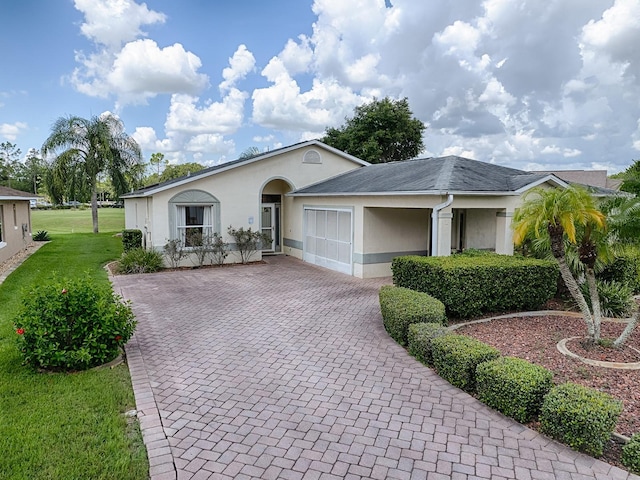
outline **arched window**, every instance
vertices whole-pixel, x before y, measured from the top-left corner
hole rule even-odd
[[[220,233],[220,202],[210,193],[200,190],[189,190],[178,193],[169,200],[169,224],[173,238],[178,239],[187,247],[196,246],[204,237],[208,237],[215,233]]]

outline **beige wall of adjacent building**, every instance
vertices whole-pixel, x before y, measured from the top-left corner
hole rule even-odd
[[[31,232],[30,202],[27,200],[0,200],[0,211],[2,226],[2,238],[0,244],[0,263],[4,262],[25,248],[32,241]],[[23,225],[26,225],[24,232]]]

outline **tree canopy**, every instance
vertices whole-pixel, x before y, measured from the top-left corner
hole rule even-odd
[[[356,107],[352,118],[347,117],[344,125],[338,128],[327,128],[321,141],[349,154],[371,163],[383,163],[410,159],[419,155],[424,149],[422,135],[426,127],[423,122],[415,118],[410,110],[407,98],[396,100],[386,97],[381,100],[374,99],[370,103]]]
[[[635,160],[633,164],[624,171],[620,176],[623,180],[623,181],[620,187],[620,190],[635,194],[636,196],[640,197],[640,160]]]
[[[52,157],[45,182],[52,198],[58,200],[63,197],[75,199],[76,194],[90,195],[91,201],[94,233],[98,233],[97,193],[98,178],[102,173],[109,178],[117,196],[129,191],[130,179],[138,176],[142,160],[140,148],[135,140],[125,133],[122,120],[110,114],[104,114],[87,119],[77,116],[59,117],[53,125],[51,133],[42,146],[43,155]]]

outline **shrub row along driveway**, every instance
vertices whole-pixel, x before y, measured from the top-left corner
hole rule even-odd
[[[152,479],[261,478],[303,479],[374,478],[378,479],[567,478],[638,478],[602,462],[574,452],[490,410],[415,361],[385,333],[380,316],[377,293],[380,286],[390,280],[361,280],[318,268],[287,257],[271,257],[266,264],[114,277],[115,290],[131,300],[139,321],[138,330],[127,349],[144,438],[149,451]]]

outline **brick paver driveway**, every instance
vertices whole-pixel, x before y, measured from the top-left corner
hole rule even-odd
[[[376,293],[385,280],[360,280],[311,266],[288,257],[271,257],[266,264],[113,278],[116,291],[131,299],[139,322],[137,332],[127,348],[141,424],[150,459],[152,478],[319,479],[473,479],[477,478],[566,479],[636,478],[619,469],[574,452],[498,414],[446,382],[414,360],[384,332]]]

